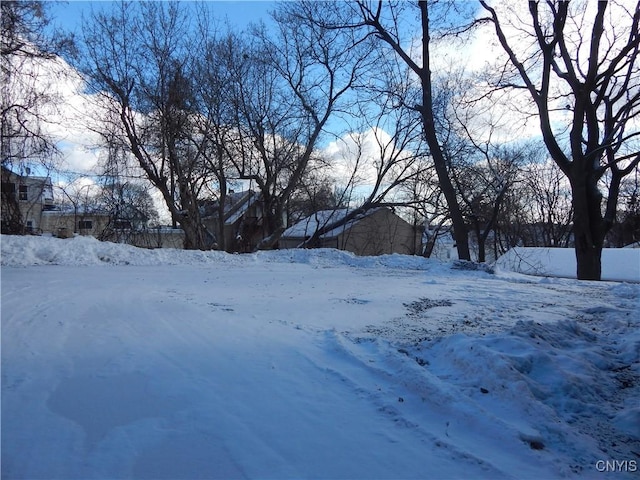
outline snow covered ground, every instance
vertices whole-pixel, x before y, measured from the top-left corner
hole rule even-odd
[[[144,250],[82,238],[2,237],[2,479],[80,479],[125,478],[155,479],[314,478],[332,479],[487,478],[638,478],[640,471],[640,284],[535,277],[399,255],[363,258],[331,250],[288,250],[247,255],[169,250]]]

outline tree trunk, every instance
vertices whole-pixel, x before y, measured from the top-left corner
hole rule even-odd
[[[478,260],[476,260],[480,263],[485,263],[486,261],[486,237],[482,235],[478,235]]]
[[[601,280],[601,256],[606,230],[601,210],[602,195],[597,188],[597,183],[584,174],[573,174],[571,180],[574,215],[574,227],[575,251],[577,266],[577,279],[582,280]]]
[[[266,236],[255,246],[254,251],[261,250],[269,250],[275,248],[286,228],[283,222],[283,216],[284,208],[281,202],[281,199],[268,193],[263,190],[262,195],[264,203],[263,206],[263,225]]]
[[[217,249],[221,251],[231,251],[231,246],[226,245],[226,234],[225,229],[226,223],[224,207],[224,204],[222,203],[220,208],[218,208],[217,229],[217,234],[216,239],[217,245]],[[229,250],[226,249],[229,248]]]
[[[263,192],[263,219],[266,236],[255,246],[254,251],[263,250],[270,250],[275,248],[286,228],[283,224],[283,220],[282,216],[284,210],[279,198]]]
[[[447,203],[453,228],[453,234],[459,259],[464,260],[471,260],[468,236],[468,231],[448,169],[447,162],[437,137],[433,109],[432,83],[430,67],[430,45],[428,9],[427,2],[420,1],[421,18],[423,38],[422,44],[423,52],[423,67],[417,71],[421,77],[423,104],[421,110],[424,133],[432,156],[440,187]]]
[[[188,250],[206,250],[210,249],[213,243],[213,239],[209,237],[208,233],[204,227],[199,221],[188,218],[184,218],[180,221],[180,225],[185,234],[184,248]]]
[[[226,241],[226,235],[225,228],[226,220],[225,215],[227,196],[227,184],[225,178],[220,178],[220,193],[217,211],[217,232],[214,232],[216,236],[215,240],[217,243],[217,249],[221,251],[227,251],[227,248],[231,249],[231,245],[227,246]]]
[[[437,238],[437,234],[434,233],[433,235],[429,237],[427,242],[425,245],[424,250],[422,254],[422,256],[426,258],[430,258],[433,252]]]
[[[197,231],[194,227],[190,222],[181,222],[180,225],[185,235],[184,241],[183,246],[184,244],[184,249],[189,250],[195,250],[199,249],[198,244],[197,235]]]
[[[581,280],[601,280],[601,259],[602,247],[593,246],[589,247],[584,245],[583,241],[579,239],[584,239],[584,234],[576,232],[576,246],[575,250],[577,265],[577,278]]]
[[[435,132],[428,132],[429,128],[433,129],[433,118],[431,115],[431,119],[424,120],[425,135],[433,158],[436,171],[438,178],[439,185],[447,202],[449,213],[452,223],[454,240],[456,243],[458,258],[462,260],[471,260],[468,235],[468,230],[461,210],[458,201],[455,189],[451,181],[448,171],[445,158],[440,149]]]

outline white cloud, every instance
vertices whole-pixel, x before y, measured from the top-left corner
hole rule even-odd
[[[357,204],[371,195],[378,183],[376,198],[382,200],[379,196],[397,180],[398,176],[407,174],[403,170],[409,163],[415,160],[414,152],[398,149],[393,137],[381,128],[371,128],[363,132],[346,134],[337,140],[332,142],[321,152],[322,157],[330,161],[332,178],[340,189],[347,189],[347,196],[350,202]],[[395,187],[385,192],[384,201],[397,201],[397,196],[403,194]]]
[[[353,178],[354,184],[374,184],[378,175],[378,168],[383,157],[387,157],[396,149],[391,135],[379,128],[371,128],[362,133],[354,132],[346,134],[329,144],[322,152],[323,157],[330,161],[333,174],[336,180]],[[353,175],[357,169],[357,175]],[[412,155],[407,152],[407,156]]]
[[[89,203],[88,200],[96,196],[100,191],[100,187],[93,178],[86,176],[82,176],[71,180],[65,178],[59,179],[54,183],[54,193],[58,201],[65,203],[70,201],[73,203]]]
[[[59,56],[58,57],[52,60],[44,60],[26,67],[25,75],[33,73],[38,91],[49,96],[52,100],[44,106],[42,112],[47,121],[42,126],[45,133],[52,137],[62,154],[60,168],[70,170],[77,173],[91,173],[95,172],[98,156],[95,150],[100,144],[100,136],[89,127],[103,116],[91,97],[83,92],[85,84],[78,72]]]

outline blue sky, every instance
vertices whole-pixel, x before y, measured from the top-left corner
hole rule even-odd
[[[204,3],[209,4],[215,17],[222,21],[228,20],[231,26],[243,29],[251,23],[256,23],[261,20],[268,21],[268,12],[274,8],[274,2],[266,0],[211,0]],[[88,16],[92,9],[108,8],[109,4],[116,3],[109,1],[76,1],[50,2],[50,12],[54,24],[66,30],[72,31],[81,29],[82,15]],[[187,1],[182,3],[192,3]]]

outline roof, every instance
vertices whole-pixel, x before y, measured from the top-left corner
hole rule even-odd
[[[282,237],[301,238],[306,238],[311,236],[318,230],[322,228],[328,227],[343,220],[346,216],[354,211],[353,209],[342,208],[340,209],[319,211],[303,219],[289,228],[283,233]],[[335,237],[348,230],[360,221],[382,208],[373,208],[359,214],[355,217],[345,223],[335,227],[321,235],[320,238],[326,239]]]
[[[49,176],[42,176],[32,175],[29,173],[25,175],[17,173],[6,167],[2,165],[2,170],[7,174],[23,181],[29,181],[35,183],[43,183],[49,186],[53,185]],[[27,172],[31,170],[27,168]]]
[[[232,224],[239,220],[248,210],[253,205],[258,201],[260,196],[255,191],[247,190],[249,191],[235,192],[228,193],[225,197],[224,211],[225,223],[226,225]],[[218,212],[219,200],[211,203],[207,210],[208,214],[205,214],[206,217],[218,218]]]
[[[43,215],[52,216],[72,216],[76,215],[83,216],[110,216],[110,213],[108,211],[97,208],[92,208],[82,205],[75,208],[71,205],[62,205],[57,207],[53,210],[47,210],[42,212]]]
[[[225,224],[232,224],[239,220],[258,199],[259,196],[252,191],[248,191],[246,192],[240,192],[240,194],[231,194],[237,196],[228,207],[225,205]]]

